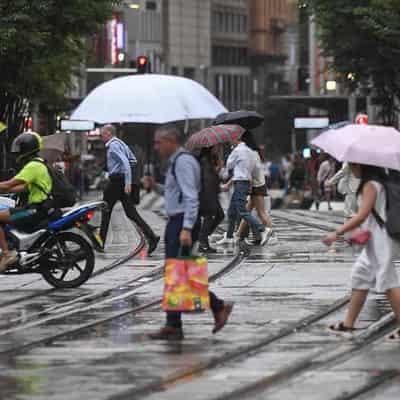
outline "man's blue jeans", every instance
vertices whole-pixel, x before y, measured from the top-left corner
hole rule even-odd
[[[250,181],[234,181],[234,190],[228,211],[228,219],[229,219],[227,235],[228,238],[233,238],[235,227],[237,221],[243,219],[248,223],[252,230],[256,240],[258,240],[261,238],[260,234],[266,229],[259,220],[252,215],[250,211],[246,207],[247,201],[247,197],[251,189],[251,185]]]

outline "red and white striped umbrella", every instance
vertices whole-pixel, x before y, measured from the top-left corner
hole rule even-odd
[[[241,126],[237,125],[214,125],[206,128],[192,135],[188,140],[186,144],[186,148],[190,151],[197,149],[206,148],[212,147],[218,144],[225,143],[229,143],[240,138],[245,131]]]

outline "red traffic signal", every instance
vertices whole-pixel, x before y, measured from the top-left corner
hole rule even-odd
[[[365,114],[361,113],[357,115],[355,121],[356,124],[367,125],[369,122],[369,118],[367,114]]]
[[[24,120],[24,129],[25,131],[29,131],[32,130],[33,126],[33,118],[31,117],[26,117]]]
[[[137,73],[142,74],[150,72],[150,65],[149,60],[147,56],[141,56],[137,57]]]

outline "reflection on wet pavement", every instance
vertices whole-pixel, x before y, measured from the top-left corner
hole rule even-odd
[[[212,286],[219,296],[236,302],[231,321],[220,334],[212,336],[213,319],[209,313],[184,316],[185,341],[178,343],[150,342],[144,335],[163,324],[164,316],[158,305],[116,318],[114,316],[161,298],[162,279],[145,278],[139,281],[143,286],[125,283],[160,266],[152,260],[131,261],[120,268],[97,278],[90,284],[72,293],[56,292],[30,303],[22,303],[0,311],[0,351],[40,339],[44,342],[16,353],[5,355],[0,360],[0,393],[8,399],[78,399],[84,396],[90,399],[106,399],[113,395],[144,386],[166,377],[263,339],[312,314],[319,312],[346,294],[349,273],[354,250],[343,246],[338,246],[334,253],[328,253],[319,240],[328,231],[275,217],[277,244],[271,247],[253,248],[250,256],[241,264],[219,278]],[[233,362],[207,374],[188,376],[177,385],[163,387],[169,391],[151,394],[150,399],[205,399],[221,390],[221,381],[234,378],[236,384],[252,379],[267,366],[273,370],[328,344],[334,345],[343,339],[326,333],[326,324],[344,315],[341,309],[322,323],[272,346],[265,355],[253,358],[243,358],[239,367]],[[72,314],[64,307],[54,309],[54,314],[47,315],[48,320],[5,335],[2,331],[14,318],[23,323],[23,316],[42,312],[51,307],[60,306],[67,301],[95,293],[100,295],[92,301],[73,304],[82,308]],[[387,313],[388,305],[382,295],[370,298],[362,318],[361,327]],[[211,273],[218,272],[234,255],[237,248],[218,248],[219,253],[209,259]],[[70,334],[61,334],[90,323],[95,325]],[[154,224],[161,225],[159,217],[152,216],[158,220]],[[162,258],[159,252],[155,260]]]

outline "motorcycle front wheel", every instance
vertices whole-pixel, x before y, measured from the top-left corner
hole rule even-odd
[[[41,271],[42,275],[47,282],[54,287],[67,289],[76,288],[85,283],[90,277],[94,268],[95,260],[93,251],[89,243],[81,236],[72,232],[62,232],[49,239],[45,246],[41,261]]]

